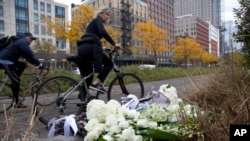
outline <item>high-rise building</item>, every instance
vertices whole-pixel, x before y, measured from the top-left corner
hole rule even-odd
[[[175,18],[177,19],[175,21],[176,28],[175,26],[176,31],[175,36],[178,37],[183,36],[183,37],[187,36],[192,38],[198,42],[208,53],[209,49],[209,24],[206,22],[195,16],[189,15],[186,15]]]
[[[153,20],[154,22],[158,27],[159,28],[164,29],[167,33],[169,37],[168,41],[168,52],[162,53],[162,58],[160,58],[160,61],[163,60],[163,62],[167,61],[170,59],[168,58],[172,56],[172,49],[175,39],[174,13],[174,0],[141,0],[147,3],[148,7],[148,15],[149,19]]]
[[[174,7],[175,7],[174,9],[175,15],[176,17],[184,15],[191,14],[194,16],[196,16],[202,19],[202,20],[211,22],[214,26],[218,27],[222,24],[220,24],[221,20],[221,0],[175,0]]]
[[[219,29],[219,40],[220,54],[223,54],[225,46],[224,43],[224,33],[225,29],[223,16],[224,12],[224,0],[175,0],[174,6],[175,8],[175,15],[176,17],[185,15],[190,14],[194,16],[196,16],[207,22],[211,23],[214,26]]]
[[[46,41],[58,47],[57,53],[62,54],[69,53],[69,43],[63,40],[58,39],[58,40],[53,37],[52,34],[55,31],[47,32],[47,26],[43,18],[45,17],[50,19],[61,18],[66,22],[60,24],[65,24],[68,20],[68,6],[64,4],[58,3],[53,0],[0,0],[0,36],[11,35],[15,35],[19,32],[30,32],[42,42]]]

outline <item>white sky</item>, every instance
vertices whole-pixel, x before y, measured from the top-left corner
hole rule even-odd
[[[227,21],[230,20],[234,20],[233,8],[239,8],[239,5],[238,0],[224,0],[224,5],[225,3],[224,7],[225,13],[224,12],[225,19],[223,20]],[[82,3],[81,0],[54,0],[57,2],[63,3],[68,5],[70,9],[71,3],[80,4]]]

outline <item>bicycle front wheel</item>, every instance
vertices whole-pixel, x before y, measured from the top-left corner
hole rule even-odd
[[[134,74],[130,73],[124,73],[117,76],[117,77],[112,80],[108,90],[108,95],[107,93],[108,100],[109,100],[113,99],[118,101],[121,102],[121,97],[128,96],[126,95],[132,94],[136,96],[138,97],[136,98],[142,98],[144,95],[144,87],[142,82],[140,78]]]
[[[82,95],[83,95],[82,89],[81,87],[77,87],[75,86],[79,83],[73,79],[69,77],[63,76],[57,76],[49,79],[43,82],[38,88],[36,92],[36,103],[35,101],[36,114],[39,118],[39,119],[42,123],[46,124],[52,119],[59,116],[66,115],[75,114],[79,114],[81,110],[80,108],[81,106],[77,107],[77,103],[79,103],[83,101]]]
[[[1,89],[0,87],[0,114],[4,112],[5,111],[6,111],[12,107],[13,102],[12,93],[10,85],[6,83]],[[0,83],[2,83],[1,81]]]

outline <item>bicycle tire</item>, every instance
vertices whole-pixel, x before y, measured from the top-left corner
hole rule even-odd
[[[83,91],[81,87],[78,87],[74,92],[69,95],[64,103],[65,109],[64,107],[63,113],[60,113],[60,111],[56,112],[55,111],[60,108],[59,107],[58,103],[58,99],[61,99],[62,94],[68,91],[78,84],[78,82],[71,78],[66,76],[55,76],[43,82],[38,88],[36,92],[35,106],[34,109],[36,109],[35,113],[36,115],[42,123],[46,124],[52,119],[59,116],[67,115],[71,114],[75,114],[77,115],[81,113],[83,106],[77,107],[76,104],[84,100],[84,98],[79,99],[79,94],[81,98],[82,96],[83,98]],[[49,103],[44,103],[47,102]]]
[[[11,90],[10,84],[6,83],[5,84],[1,90],[0,91],[0,114],[4,113],[4,111],[6,111],[10,109],[12,107],[13,103],[12,91]],[[0,83],[3,83],[2,80]],[[5,108],[4,110],[4,106],[5,104]]]
[[[132,73],[123,73],[119,75],[112,80],[108,89],[107,98],[109,100],[113,99],[118,101],[121,102],[121,97],[126,96],[129,94],[133,94],[137,96],[137,98],[142,98],[144,95],[144,87],[142,82],[140,78],[136,75]],[[125,88],[125,93],[123,89],[123,88]],[[114,86],[117,85],[118,85],[119,83],[119,86]]]

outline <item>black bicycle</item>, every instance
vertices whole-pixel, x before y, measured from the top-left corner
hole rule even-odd
[[[9,78],[5,73],[6,70],[9,70],[4,66],[14,64],[10,61],[6,60],[0,60],[0,63],[3,68],[2,67],[3,77],[0,81],[0,113],[2,113],[5,111],[9,110],[13,105],[13,99],[10,82],[9,83]],[[45,77],[49,72],[49,68],[45,68],[31,73],[26,73],[22,74],[22,76],[27,75],[30,77],[30,81],[26,84],[23,84],[22,82],[21,87],[23,87],[19,89],[19,96],[20,102],[24,101],[27,95],[28,96],[32,96],[33,99],[35,96],[35,92],[37,87],[41,84]],[[44,73],[44,69],[46,70]]]
[[[49,79],[43,82],[39,87],[36,92],[37,96],[36,103],[35,105],[37,109],[37,115],[42,123],[47,124],[53,117],[57,117],[59,115],[65,115],[74,114],[79,115],[86,110],[86,106],[89,101],[93,99],[104,99],[105,94],[97,91],[94,92],[89,90],[86,83],[86,79],[93,75],[94,75],[94,71],[87,76],[82,77],[81,81],[77,81],[67,76],[56,76]],[[133,94],[140,98],[144,97],[144,87],[142,82],[140,78],[136,75],[132,73],[125,73],[121,72],[119,68],[115,63],[114,58],[114,54],[119,55],[118,50],[108,50],[108,54],[114,65],[113,70],[116,76],[111,82],[108,89],[107,96],[107,100],[113,99],[121,101],[121,97],[129,94]],[[80,57],[76,55],[71,55],[67,57],[68,61],[78,64]]]

